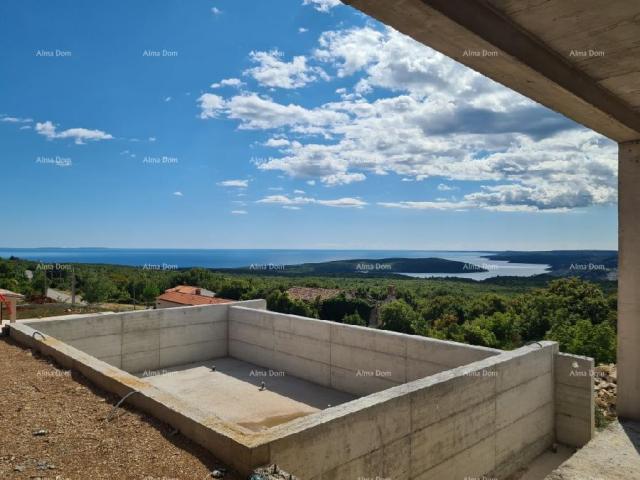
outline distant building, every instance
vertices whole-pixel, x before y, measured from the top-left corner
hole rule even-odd
[[[167,290],[162,294],[156,298],[155,305],[157,309],[174,307],[198,305],[219,304],[232,302],[233,300],[215,297],[215,292],[198,287],[181,285]]]
[[[315,288],[311,287],[293,287],[287,290],[288,295],[291,299],[300,300],[304,300],[309,302],[313,302],[318,298],[322,301],[339,296],[343,291],[339,289]]]

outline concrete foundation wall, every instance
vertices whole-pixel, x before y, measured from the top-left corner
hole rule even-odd
[[[594,436],[595,428],[594,383],[593,379],[594,369],[594,361],[590,358],[560,353],[555,358],[555,394],[556,416],[556,436],[559,443],[579,448],[584,446]]]
[[[363,478],[426,479],[459,479],[486,476],[504,478],[529,462],[554,442],[554,358],[557,348],[556,343],[544,342],[542,348],[538,346],[526,347],[429,377],[357,400],[336,408],[346,410],[340,415],[331,417],[327,414],[316,426],[305,425],[305,418],[297,422],[298,430],[273,442],[270,447],[270,461],[285,466],[290,472],[309,480],[334,480]]]
[[[107,313],[92,315],[75,315],[49,320],[26,321],[25,324],[45,334],[52,336],[109,364],[128,372],[141,372],[148,371],[153,374],[158,370],[166,367],[195,362],[228,355],[227,311],[230,304],[200,306],[118,313]],[[262,299],[238,303],[256,308],[266,308],[266,304]]]
[[[61,319],[19,322],[9,331],[15,339],[54,357],[64,367],[76,369],[100,386],[121,395],[135,388],[131,403],[170,424],[243,473],[266,463],[275,463],[306,480],[353,480],[359,478],[391,478],[398,480],[489,478],[503,479],[526,465],[556,441],[573,446],[583,446],[593,435],[592,359],[559,353],[556,342],[542,342],[507,352],[269,312],[263,300],[244,303],[86,316],[70,316]],[[119,370],[125,367],[138,372],[223,356],[234,357],[362,397],[279,425],[251,436],[236,425],[155,387],[150,383]],[[49,335],[44,339],[34,335],[32,328]],[[90,355],[111,359],[109,364]]]
[[[502,353],[502,351],[392,332],[348,325],[267,311],[260,311],[242,306],[232,306],[229,311],[229,355],[238,359],[284,371],[292,375],[326,386],[349,393],[363,396]]]

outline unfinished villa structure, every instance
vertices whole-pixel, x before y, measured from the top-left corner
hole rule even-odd
[[[74,315],[44,320],[27,320],[11,324],[8,332],[16,340],[49,356],[64,367],[77,370],[97,385],[124,398],[127,402],[167,423],[243,473],[265,464],[277,464],[304,480],[373,478],[414,479],[460,479],[486,476],[504,478],[524,466],[556,442],[581,447],[592,437],[594,426],[592,359],[559,353],[555,342],[539,342],[510,352],[266,311],[263,299],[223,304],[121,313]]]

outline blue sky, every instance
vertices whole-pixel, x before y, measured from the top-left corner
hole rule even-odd
[[[0,3],[0,170],[3,211],[0,245],[13,247],[64,246],[211,248],[529,249],[617,248],[616,144],[333,0],[192,0],[152,0],[96,2],[9,0]]]

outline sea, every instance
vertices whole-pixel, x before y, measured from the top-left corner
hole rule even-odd
[[[550,266],[542,264],[512,263],[504,261],[489,260],[486,256],[497,252],[477,251],[416,250],[344,250],[322,249],[135,249],[113,248],[0,248],[0,258],[15,257],[37,261],[48,264],[82,263],[87,264],[108,264],[144,267],[150,265],[157,266],[165,270],[193,267],[214,268],[229,268],[248,267],[252,265],[271,265],[275,266],[325,262],[336,260],[400,258],[440,258],[457,261],[485,268],[486,272],[471,271],[457,274],[445,273],[413,273],[393,272],[413,277],[427,278],[438,277],[456,277],[480,280],[497,276],[531,276],[547,272]]]

